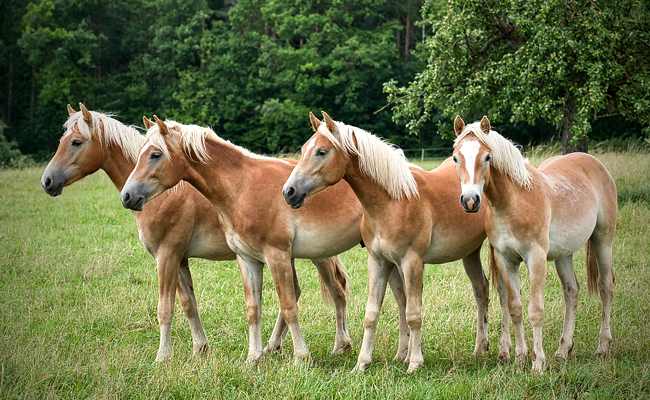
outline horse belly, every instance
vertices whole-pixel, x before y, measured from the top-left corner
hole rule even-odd
[[[222,232],[208,232],[197,230],[193,234],[185,254],[186,257],[202,258],[212,260],[234,260],[236,256],[234,252],[229,247]]]
[[[292,254],[294,258],[316,259],[335,256],[353,247],[360,242],[361,238],[358,227],[351,227],[348,229],[311,229],[303,227],[297,229],[292,244]]]
[[[595,228],[597,215],[593,214],[588,216],[578,217],[574,218],[570,223],[551,223],[549,230],[549,250],[547,256],[547,260],[552,261],[572,254],[583,246],[591,236]]]
[[[454,261],[461,259],[470,254],[480,246],[484,238],[480,240],[476,239],[462,240],[449,240],[449,236],[438,235],[437,237],[434,237],[423,259],[425,264],[441,264]]]

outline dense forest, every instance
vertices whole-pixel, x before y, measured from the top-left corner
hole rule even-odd
[[[324,110],[337,119],[359,126],[407,148],[447,145],[452,117],[459,112],[467,122],[488,113],[497,123],[501,132],[526,145],[567,133],[579,139],[641,135],[650,122],[650,33],[647,1],[491,1],[349,0],[110,0],[4,0],[0,5],[0,71],[0,132],[24,153],[41,158],[53,153],[67,116],[66,105],[82,102],[90,109],[115,113],[125,123],[140,125],[143,114],[213,127],[219,135],[257,152],[272,153],[297,150],[309,135],[308,112]]]

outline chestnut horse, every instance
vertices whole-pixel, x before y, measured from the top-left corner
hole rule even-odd
[[[493,247],[499,272],[506,284],[510,314],[515,329],[516,360],[524,362],[528,353],[523,330],[523,307],[521,301],[519,266],[522,261],[526,263],[531,281],[528,314],[533,332],[532,370],[536,372],[544,371],[546,359],[542,345],[542,330],[544,319],[544,300],[547,260],[554,260],[562,284],[566,309],[562,335],[556,357],[566,360],[572,349],[579,288],[573,266],[573,254],[586,243],[588,288],[590,293],[599,288],[603,308],[597,355],[607,354],[612,340],[610,328],[610,316],[614,276],[612,268],[612,247],[615,234],[617,213],[617,193],[613,179],[602,163],[589,154],[577,153],[549,158],[537,169],[527,163],[517,148],[509,141],[491,129],[489,120],[485,116],[481,121],[466,126],[458,115],[454,124],[456,136],[453,157],[456,162],[462,190],[460,201],[466,212],[474,213],[487,208],[485,223],[487,235]],[[487,201],[486,206],[481,208],[483,193]]]
[[[249,326],[249,361],[257,361],[262,357],[261,308],[262,273],[264,262],[268,265],[279,297],[282,316],[288,325],[292,336],[296,364],[309,358],[309,353],[298,322],[297,294],[294,288],[291,257],[318,259],[334,256],[360,243],[361,207],[348,186],[341,184],[316,198],[302,212],[292,212],[282,199],[281,189],[296,162],[255,155],[220,138],[211,129],[190,125],[182,125],[172,121],[163,122],[156,117],[156,125],[144,118],[148,130],[147,139],[140,152],[136,166],[122,189],[121,196],[124,207],[139,211],[147,203],[184,180],[190,183],[212,202],[221,215],[225,235],[228,245],[236,254],[244,281],[246,309]],[[338,339],[335,352],[350,349],[350,340],[348,335]],[[344,276],[323,275],[324,279],[344,279]],[[338,301],[346,303],[341,293],[331,293],[334,298],[341,297]],[[268,345],[274,345],[277,338],[273,336]]]
[[[487,322],[488,282],[483,272],[480,259],[480,248],[486,236],[484,228],[484,213],[469,215],[461,211],[450,210],[444,205],[460,196],[454,164],[446,160],[438,169],[428,172],[408,163],[402,152],[368,132],[333,120],[323,111],[323,123],[310,113],[312,127],[315,133],[302,148],[302,157],[284,186],[283,192],[286,202],[296,209],[304,204],[306,196],[317,196],[320,191],[343,180],[347,181],[363,206],[362,235],[368,251],[369,294],[365,314],[363,343],[355,370],[365,370],[371,362],[373,343],[388,276],[396,269],[403,278],[406,292],[405,312],[410,335],[408,345],[400,348],[407,349],[396,357],[408,364],[408,372],[412,372],[423,363],[421,343],[421,315],[424,263],[440,264],[462,259],[465,270],[471,281],[477,305],[477,330],[475,354],[480,355],[488,349]],[[507,333],[507,315],[504,324]]]
[[[174,313],[174,300],[176,291],[189,322],[193,341],[194,354],[205,354],[209,349],[207,339],[200,321],[188,259],[192,257],[214,260],[234,260],[237,256],[228,246],[216,208],[191,185],[180,185],[150,203],[140,212],[134,212],[139,232],[140,239],[157,263],[159,286],[158,317],[160,328],[160,344],[156,361],[161,362],[172,356],[170,327]],[[45,191],[53,197],[62,193],[63,188],[101,169],[105,171],[118,190],[122,189],[137,160],[138,151],[146,139],[132,127],[127,126],[108,115],[88,110],[80,102],[81,112],[76,112],[68,104],[69,118],[65,124],[66,131],[61,138],[57,151],[43,174],[41,183]],[[337,257],[313,260],[321,274],[325,275],[320,284],[327,282],[336,306],[337,326],[335,349],[339,351],[346,348],[349,336],[347,329],[345,300],[347,285],[343,266]],[[267,351],[280,349],[287,327],[281,315],[277,321],[275,331],[276,336]],[[294,275],[294,285],[299,296],[300,289]]]

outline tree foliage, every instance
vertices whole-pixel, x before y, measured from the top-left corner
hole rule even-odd
[[[396,103],[395,118],[408,121],[408,128],[414,132],[431,119],[432,113],[438,110],[450,121],[456,113],[476,117],[486,113],[495,121],[523,122],[533,125],[542,120],[559,128],[565,151],[584,147],[593,122],[601,117],[619,114],[627,120],[643,123],[647,127],[650,121],[650,10],[647,2],[640,0],[567,1],[561,0],[514,1],[492,0],[480,2],[451,0],[446,3],[431,1],[425,5],[424,12],[434,33],[420,50],[420,56],[427,60],[427,66],[407,87],[401,87],[393,80],[386,85],[390,100]],[[454,132],[449,128],[444,128],[444,132]]]

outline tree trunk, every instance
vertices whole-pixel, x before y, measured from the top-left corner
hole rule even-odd
[[[410,7],[407,11],[406,25],[405,34],[405,40],[404,55],[407,56],[410,54],[410,47],[411,25],[411,12]]]
[[[573,137],[572,129],[574,124],[574,119],[576,111],[576,107],[574,99],[570,97],[568,97],[565,102],[563,117],[561,123],[561,138],[563,155],[574,152],[588,152],[587,141],[583,139],[574,144],[571,141]]]

